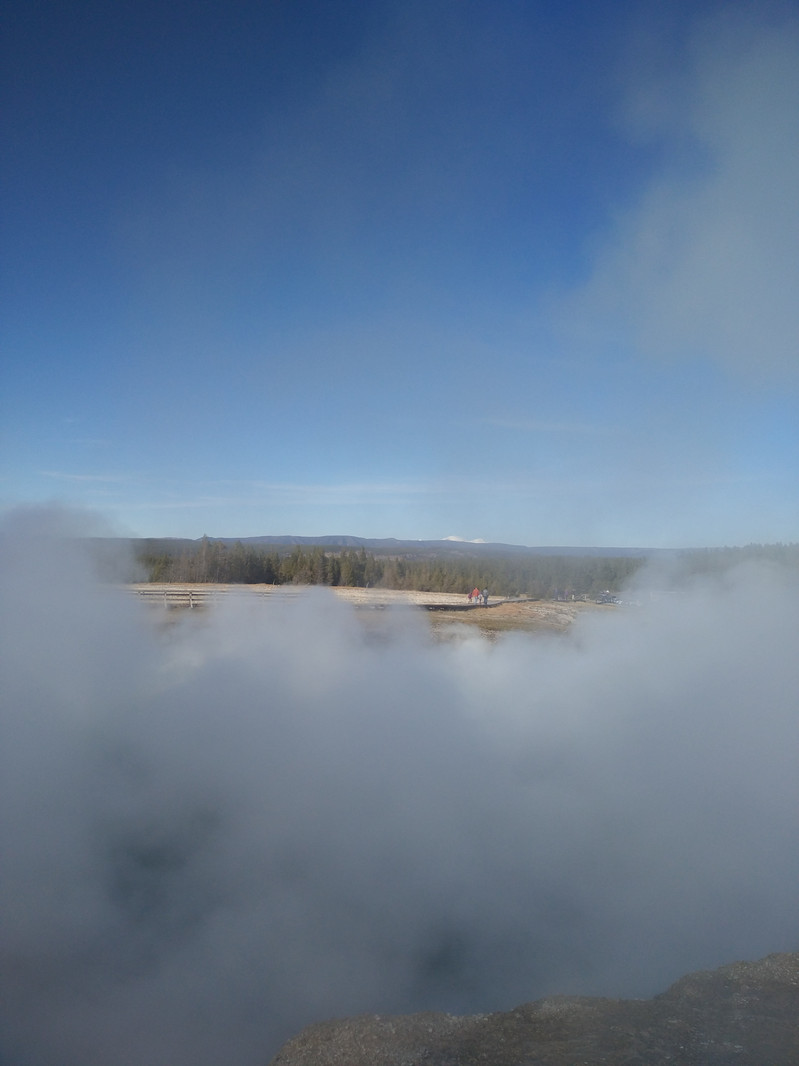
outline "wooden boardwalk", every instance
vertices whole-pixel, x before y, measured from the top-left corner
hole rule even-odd
[[[282,600],[290,599],[315,588],[328,588],[335,595],[357,609],[381,610],[394,606],[414,606],[428,611],[467,612],[485,610],[483,605],[466,602],[466,596],[458,594],[394,590],[386,589],[288,585],[239,585],[172,583],[141,583],[127,586],[129,592],[150,605],[168,608],[185,608],[206,607],[232,598],[239,599],[258,597]],[[488,610],[508,601],[500,599],[493,601],[489,598]]]

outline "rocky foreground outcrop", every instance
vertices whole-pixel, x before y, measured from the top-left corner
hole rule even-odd
[[[557,996],[521,1006],[509,1012],[460,1017],[431,1013],[402,1016],[366,1016],[312,1025],[283,1047],[270,1066],[551,1066],[664,1066],[797,1066],[799,1062],[799,953],[771,955],[756,963],[737,963],[682,978],[664,993],[646,1001]]]

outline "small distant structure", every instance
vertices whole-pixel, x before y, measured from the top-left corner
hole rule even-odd
[[[597,597],[596,602],[598,604],[617,604],[621,601],[609,590],[606,590]]]

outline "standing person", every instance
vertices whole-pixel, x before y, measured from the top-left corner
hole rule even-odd
[[[482,594],[483,605],[487,607],[488,601],[488,591],[487,589],[483,589]]]
[[[479,604],[480,598],[480,593],[479,588],[475,587],[472,592],[472,599],[475,605]]]

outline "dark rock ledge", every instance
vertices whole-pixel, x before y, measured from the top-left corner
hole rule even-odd
[[[527,1004],[508,1012],[459,1017],[429,1012],[404,1016],[365,1016],[310,1025],[281,1049],[270,1066],[491,1066],[664,1066],[799,1066],[799,953],[772,955],[753,963],[737,963],[683,977],[665,992],[647,1001],[576,997],[554,997]]]

